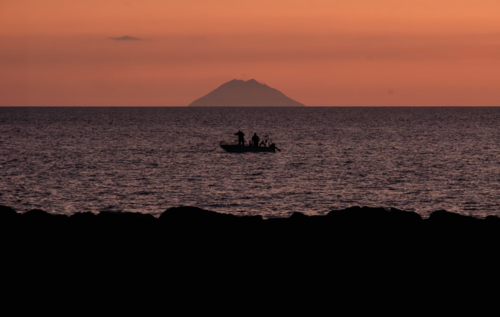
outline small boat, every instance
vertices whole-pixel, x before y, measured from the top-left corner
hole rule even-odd
[[[220,144],[220,145],[225,151],[234,153],[255,152],[269,152],[273,153],[275,152],[275,148],[271,147],[261,147],[242,145],[238,145]]]

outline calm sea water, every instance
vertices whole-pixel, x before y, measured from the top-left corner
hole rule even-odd
[[[10,206],[21,212],[36,208],[55,213],[70,214],[77,212],[110,210],[159,214],[169,207],[187,205],[228,213],[260,214],[266,217],[285,217],[296,211],[314,215],[351,206],[392,207],[417,212],[426,217],[430,212],[441,209],[475,216],[500,215],[500,108],[207,108],[0,108],[0,204]],[[247,141],[255,131],[262,137],[266,135],[283,150],[276,153],[227,153],[218,147],[218,141],[235,141],[238,128],[245,132]]]

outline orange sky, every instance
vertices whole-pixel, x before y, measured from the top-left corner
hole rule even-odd
[[[500,0],[261,0],[248,1],[228,0],[85,0],[0,0],[0,106],[184,106],[231,79],[255,79],[281,91],[290,97],[309,106],[500,106],[500,9]],[[109,37],[136,36],[141,41],[115,41]]]

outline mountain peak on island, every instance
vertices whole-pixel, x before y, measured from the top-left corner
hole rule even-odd
[[[264,84],[259,83],[254,78],[246,81],[238,79],[234,79],[225,83],[213,91],[191,103],[188,107],[304,107],[304,105],[288,97],[279,91]]]

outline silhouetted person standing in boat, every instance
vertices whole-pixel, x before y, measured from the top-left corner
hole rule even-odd
[[[245,144],[244,139],[244,133],[239,130],[237,133],[234,134],[238,136],[238,145],[243,145]]]
[[[254,146],[258,147],[259,145],[260,138],[255,134],[257,133],[254,133],[254,136],[252,138],[252,142]]]

